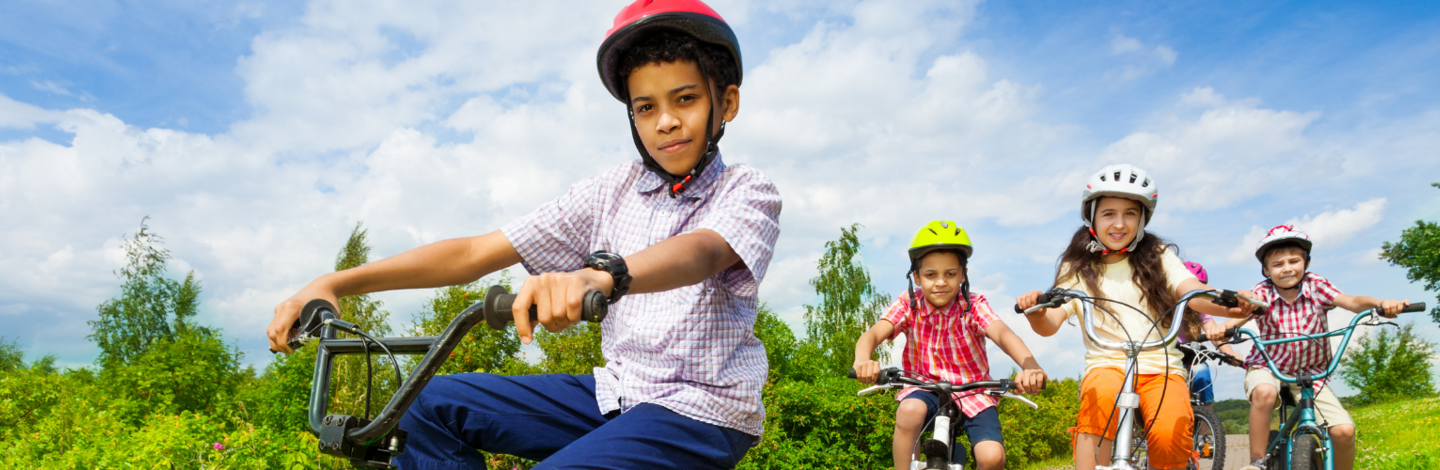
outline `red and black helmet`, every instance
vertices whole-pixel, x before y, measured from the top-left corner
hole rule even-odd
[[[600,76],[608,91],[618,100],[625,102],[628,94],[626,85],[620,81],[619,61],[621,55],[641,33],[657,28],[668,28],[688,34],[703,42],[720,46],[729,52],[735,63],[737,86],[742,75],[741,56],[736,36],[724,19],[706,4],[698,0],[636,0],[619,12],[599,49],[597,59]]]

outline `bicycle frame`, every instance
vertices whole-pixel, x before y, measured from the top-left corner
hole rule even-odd
[[[1093,308],[1090,302],[1081,300],[1083,328],[1086,338],[1095,345],[1105,349],[1123,351],[1126,356],[1124,377],[1117,403],[1119,418],[1116,436],[1113,442],[1110,466],[1096,466],[1097,470],[1133,470],[1131,447],[1129,443],[1133,442],[1133,426],[1135,418],[1135,412],[1139,405],[1139,395],[1135,392],[1138,354],[1143,351],[1162,347],[1175,341],[1178,334],[1182,319],[1186,313],[1189,300],[1196,297],[1217,298],[1214,291],[1195,290],[1187,293],[1180,299],[1168,330],[1160,341],[1110,341],[1102,338],[1095,332]],[[1076,290],[1068,290],[1064,293],[1078,297],[1089,297],[1086,293]]]
[[[907,373],[894,368],[882,370],[876,384],[856,392],[858,396],[864,396],[881,390],[900,389],[909,386],[916,386],[920,389],[940,393],[943,398],[956,393],[964,393],[982,389],[997,389],[1005,391],[997,394],[993,391],[983,392],[997,397],[1013,399],[1024,403],[1034,409],[1038,409],[1039,405],[1028,399],[1010,392],[1013,383],[1009,379],[978,381],[960,385],[953,385],[946,382],[925,382],[903,375]],[[960,402],[945,400],[941,405],[933,419],[932,438],[923,443],[923,449],[927,457],[924,468],[942,468],[947,469],[964,468],[953,463],[954,441],[960,437],[952,432],[952,423],[947,409],[959,412]],[[855,378],[855,372],[852,368],[848,377]],[[920,462],[912,460],[912,468]],[[921,445],[911,452],[921,450]]]
[[[1282,441],[1286,443],[1285,456],[1291,455],[1294,447],[1294,436],[1312,434],[1321,440],[1323,450],[1332,449],[1332,442],[1325,426],[1316,420],[1314,407],[1315,391],[1313,385],[1314,381],[1327,378],[1337,369],[1344,352],[1355,329],[1367,318],[1373,318],[1376,310],[1372,309],[1356,315],[1349,326],[1338,330],[1317,334],[1270,340],[1262,340],[1253,330],[1239,329],[1235,334],[1249,337],[1254,343],[1272,374],[1285,385],[1284,393],[1290,393],[1287,386],[1294,384],[1300,388],[1301,398],[1287,420],[1281,426],[1277,438],[1267,446],[1266,455],[1273,455]],[[1293,376],[1281,372],[1269,355],[1265,347],[1294,342],[1314,340],[1324,340],[1328,348],[1328,338],[1342,336],[1338,351],[1325,371],[1317,375],[1302,374]],[[1325,456],[1326,469],[1334,468],[1333,453],[1326,451]],[[1376,321],[1371,321],[1364,324],[1371,326],[1377,326],[1384,323]],[[1289,462],[1287,458],[1285,464],[1288,468]]]
[[[394,354],[421,354],[425,355],[403,382],[398,390],[372,420],[346,415],[327,414],[334,357],[341,355],[366,353],[361,338],[337,339],[337,329],[326,321],[337,319],[334,307],[326,303],[315,308],[309,324],[319,327],[316,362],[309,404],[309,430],[319,437],[319,448],[322,453],[350,459],[352,465],[358,468],[393,468],[389,462],[404,449],[406,435],[398,427],[400,418],[459,343],[473,327],[484,321],[483,304],[478,303],[461,312],[439,336],[375,338],[373,342],[381,343]]]

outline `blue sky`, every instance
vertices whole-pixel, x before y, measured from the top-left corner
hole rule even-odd
[[[821,245],[851,223],[865,224],[866,261],[884,292],[903,290],[903,249],[913,231],[930,219],[958,219],[977,241],[973,283],[1003,311],[1020,292],[1048,287],[1055,257],[1077,225],[1077,200],[1084,177],[1107,163],[1128,162],[1152,170],[1164,191],[1153,230],[1181,244],[1183,256],[1206,263],[1218,285],[1244,289],[1260,279],[1248,249],[1259,229],[1294,220],[1318,238],[1315,268],[1350,293],[1436,301],[1373,253],[1416,219],[1440,219],[1440,192],[1427,184],[1440,179],[1440,98],[1431,83],[1440,82],[1440,6],[1431,3],[1157,2],[857,2],[717,0],[711,4],[738,30],[746,63],[741,114],[726,136],[726,161],[754,165],[775,180],[785,199],[782,236],[761,296],[798,328]],[[84,339],[95,305],[116,294],[120,239],[147,215],[176,257],[176,272],[194,269],[205,281],[204,320],[224,328],[254,363],[268,362],[262,335],[273,305],[328,268],[351,226],[364,221],[382,257],[431,241],[488,232],[563,191],[571,182],[634,158],[623,113],[594,77],[594,50],[622,2],[440,3],[421,5],[379,2],[19,2],[0,15],[0,220],[0,329],[31,355],[55,354],[69,366],[90,363],[97,350]],[[1079,330],[1069,327],[1053,338],[1025,337],[1055,375],[1074,376],[1081,369]],[[404,325],[429,292],[380,294],[398,327]],[[1238,373],[1222,374],[1221,396],[1239,396]],[[1440,330],[1416,317],[1427,337],[1440,340]],[[998,350],[991,353],[998,373],[1010,367]]]

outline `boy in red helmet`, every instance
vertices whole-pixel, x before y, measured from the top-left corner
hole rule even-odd
[[[1382,316],[1393,318],[1410,302],[1406,300],[1381,300],[1371,297],[1344,294],[1324,277],[1308,272],[1312,245],[1308,235],[1289,224],[1272,227],[1257,244],[1255,254],[1262,266],[1262,274],[1267,278],[1253,288],[1256,297],[1270,306],[1251,317],[1230,320],[1223,325],[1207,324],[1205,333],[1210,337],[1223,337],[1226,329],[1240,326],[1253,319],[1257,333],[1263,338],[1275,339],[1299,335],[1320,334],[1328,331],[1328,312],[1337,306],[1355,313],[1377,307],[1383,308]],[[1244,364],[1247,369],[1244,382],[1246,394],[1252,405],[1249,420],[1250,452],[1252,463],[1244,469],[1264,468],[1264,456],[1269,439],[1271,414],[1277,406],[1281,385],[1266,365],[1264,357],[1253,347]],[[1354,464],[1356,428],[1350,415],[1324,380],[1315,380],[1315,406],[1318,420],[1328,425],[1328,432],[1334,445],[1334,465],[1337,470],[1350,470]],[[1329,341],[1316,342],[1297,342],[1266,348],[1278,369],[1292,375],[1322,373],[1331,363]],[[1286,386],[1287,390],[1298,399],[1300,390]]]
[[[356,268],[321,276],[278,307],[268,331],[272,349],[287,351],[285,333],[307,301],[393,289],[438,287],[466,283],[519,262],[529,271],[512,307],[521,341],[529,344],[534,326],[523,312],[536,305],[539,323],[554,333],[580,321],[582,296],[591,291],[603,292],[612,304],[602,326],[602,351],[607,363],[589,375],[500,376],[489,374],[461,374],[435,377],[400,421],[409,443],[396,461],[404,469],[485,468],[478,449],[543,461],[537,468],[733,468],[760,436],[764,417],[761,393],[768,369],[764,348],[753,333],[758,291],[776,242],[781,199],[774,185],[755,168],[725,165],[716,146],[725,126],[738,113],[741,60],[735,35],[719,15],[698,0],[639,0],[620,11],[597,56],[602,80],[612,95],[627,106],[633,138],[642,159],[578,182],[565,194],[495,232],[471,238],[442,241]]]

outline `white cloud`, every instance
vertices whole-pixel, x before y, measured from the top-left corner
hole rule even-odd
[[[28,104],[15,101],[4,94],[0,94],[0,129],[8,128],[31,129],[37,124],[52,123],[58,120],[61,113],[44,109]]]
[[[35,80],[30,80],[30,84],[34,89],[47,92],[58,95],[65,96],[71,96],[71,92],[55,82],[48,80],[37,81]]]
[[[1165,45],[1147,46],[1137,39],[1117,33],[1112,36],[1110,43],[1111,54],[1121,58],[1123,65],[1118,72],[1112,72],[1118,81],[1123,82],[1146,76],[1158,70],[1173,66],[1179,54],[1172,48]]]
[[[1104,163],[1131,163],[1144,168],[1158,179],[1162,207],[1186,210],[1212,210],[1230,207],[1240,201],[1263,193],[1272,187],[1273,175],[1286,174],[1301,181],[1332,176],[1338,169],[1338,162],[1310,158],[1300,172],[1296,172],[1294,162],[1315,150],[1302,135],[1306,128],[1321,115],[1317,112],[1301,113],[1263,109],[1253,100],[1228,101],[1209,88],[1197,88],[1178,100],[1185,109],[1177,109],[1174,114],[1158,116],[1156,129],[1132,133],[1102,150],[1099,160]],[[1185,113],[1190,108],[1202,108],[1199,116],[1189,117]]]
[[[1336,247],[1368,230],[1382,220],[1387,198],[1374,198],[1357,204],[1351,209],[1334,210],[1326,211],[1314,216],[1307,215],[1290,219],[1284,222],[1306,233],[1314,245],[1313,250],[1319,252]],[[1253,226],[1227,258],[1231,264],[1247,263],[1254,259],[1256,246],[1271,227]],[[1378,261],[1379,249],[1369,251],[1355,261],[1358,263],[1368,257]]]

